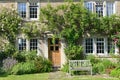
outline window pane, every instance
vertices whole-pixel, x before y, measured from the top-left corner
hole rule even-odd
[[[102,2],[100,3],[101,2],[96,2],[96,13],[97,13],[99,17],[103,16],[103,3]]]
[[[30,18],[37,18],[37,12],[38,14],[37,9],[38,11],[37,7],[38,9],[37,3],[30,3]]]
[[[37,50],[37,39],[30,39],[30,50]]]
[[[108,38],[108,53],[115,53],[115,45],[114,45],[112,40]]]
[[[92,2],[85,2],[85,6],[89,11],[93,11],[93,9],[94,5],[93,7],[94,3]]]
[[[26,50],[26,39],[18,39],[18,45],[19,43],[18,47],[20,48],[18,48],[20,52],[21,51]]]
[[[93,39],[91,38],[86,38],[85,41],[85,52],[88,53],[93,53]]]
[[[104,38],[97,38],[96,44],[97,48],[97,53],[104,53]]]
[[[112,2],[108,2],[106,3],[106,7],[107,11],[106,9],[107,13],[106,11],[107,15],[108,16],[109,16],[113,14],[113,3]]]
[[[18,11],[19,15],[23,18],[26,18],[26,3],[18,3]]]

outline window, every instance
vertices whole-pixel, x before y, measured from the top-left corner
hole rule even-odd
[[[89,53],[99,54],[97,55],[101,54],[107,54],[111,52],[113,53],[117,53],[115,51],[115,45],[114,45],[112,40],[108,38],[85,38],[84,44],[85,52],[86,53],[88,54]]]
[[[113,14],[113,2],[107,2],[106,5],[107,10],[106,11],[107,16],[109,16]]]
[[[88,10],[93,12],[94,8],[94,3],[92,2],[85,2],[85,6]]]
[[[37,40],[38,39],[30,39],[30,50],[37,50],[37,45],[38,47],[37,42],[38,44]]]
[[[26,18],[26,3],[18,3],[18,11],[19,15],[23,18]]]
[[[19,51],[27,50],[26,49],[26,39],[18,39],[18,45],[19,43],[18,47]]]
[[[99,17],[103,16],[103,3],[101,2],[96,2],[96,13],[97,13]]]
[[[39,6],[38,2],[30,2],[22,3],[24,2],[19,2],[18,5],[18,12],[21,17],[27,19],[33,20],[37,20],[38,18],[39,10],[38,12],[39,8],[38,10]]]
[[[108,38],[108,53],[115,53],[115,46],[112,41],[112,40]]]
[[[114,12],[114,6],[115,8],[114,3],[115,2],[101,1],[97,2],[99,1],[94,2],[96,1],[88,1],[84,3],[85,7],[90,11],[97,13],[97,14],[99,17],[104,16],[109,16],[113,14]]]
[[[86,51],[84,52],[89,53],[93,53],[93,39],[91,38],[86,38],[85,41],[85,45]]]
[[[38,7],[37,3],[30,3],[30,18],[37,18],[37,14],[38,12],[37,11]]]
[[[104,38],[97,38],[96,43],[97,49],[97,53],[104,53]]]

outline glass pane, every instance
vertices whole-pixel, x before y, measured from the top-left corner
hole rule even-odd
[[[55,46],[55,51],[58,51],[59,50],[59,46]]]
[[[50,51],[54,51],[54,47],[52,46],[50,46]]]
[[[93,53],[93,39],[91,38],[86,38],[85,41],[85,52],[88,53]]]

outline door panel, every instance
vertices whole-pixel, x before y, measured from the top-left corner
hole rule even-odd
[[[59,66],[60,66],[61,61],[60,48],[60,44],[59,39],[55,39],[54,44],[51,37],[50,39],[49,37],[48,42],[48,46],[49,54],[49,58],[53,65],[54,66],[58,67]]]

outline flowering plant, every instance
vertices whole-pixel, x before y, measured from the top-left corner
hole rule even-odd
[[[120,32],[118,32],[112,36],[114,43],[115,44],[120,48]]]

